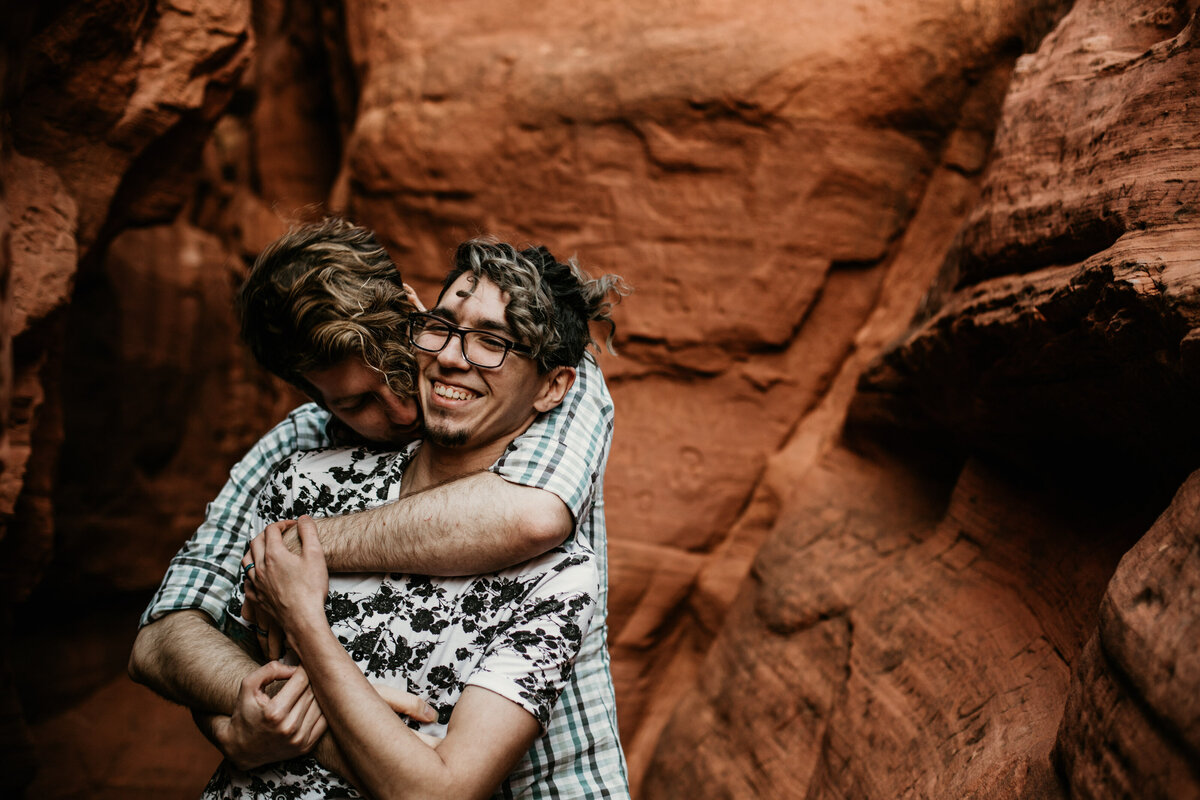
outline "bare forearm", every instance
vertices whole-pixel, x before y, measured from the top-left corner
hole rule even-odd
[[[364,787],[363,783],[340,748],[333,732],[329,730],[318,742],[311,754],[319,763],[327,769],[337,774],[363,792]]]
[[[241,680],[259,666],[250,656],[211,624],[207,616],[197,611],[178,611],[146,626],[138,634],[131,656],[129,667],[131,677],[169,699],[197,710],[229,714],[235,705]]]
[[[407,496],[394,503],[356,514],[318,520],[318,533],[331,572],[396,571],[435,575],[481,574],[505,568],[533,558],[560,544],[574,528],[571,513],[558,497],[546,491],[514,484],[486,471]]]
[[[325,712],[335,741],[323,741],[319,746],[318,759],[340,772],[347,767],[346,775],[373,797],[386,798],[395,789],[403,787],[414,796],[425,796],[431,787],[451,785],[450,774],[446,765],[436,752],[407,728],[380,697],[332,634],[323,620],[315,619],[296,635],[297,649],[311,677],[314,691]]]
[[[457,758],[443,758],[443,747],[453,751],[455,716],[451,720],[445,741],[435,750],[399,721],[391,704],[373,687],[330,628],[323,604],[329,589],[328,575],[314,521],[302,515],[296,526],[301,551],[294,554],[284,542],[280,530],[272,526],[250,546],[255,565],[255,580],[262,602],[286,628],[312,692],[340,748],[367,793],[380,799],[392,796],[462,798],[487,797],[536,736],[537,720],[520,706],[486,690],[479,690],[506,707],[482,716],[474,729],[479,737],[461,748]],[[430,722],[433,714],[422,714]]]

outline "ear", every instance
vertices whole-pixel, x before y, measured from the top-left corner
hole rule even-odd
[[[560,366],[552,369],[545,375],[541,377],[542,387],[534,401],[533,406],[538,412],[545,412],[553,409],[560,405],[567,393],[573,385],[576,377],[576,371],[574,367]]]

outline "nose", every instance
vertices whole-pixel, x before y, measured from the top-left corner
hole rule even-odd
[[[446,367],[462,370],[470,369],[470,365],[465,358],[465,341],[463,332],[454,331],[436,358],[439,364]]]
[[[389,391],[381,393],[381,397],[387,417],[393,425],[405,426],[413,424],[416,420],[419,413],[415,398],[406,398],[398,396]]]

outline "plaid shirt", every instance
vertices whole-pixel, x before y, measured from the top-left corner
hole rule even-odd
[[[540,798],[628,798],[627,770],[618,738],[615,703],[607,645],[607,559],[602,478],[612,438],[613,406],[601,372],[589,355],[581,362],[575,384],[560,407],[539,419],[507,449],[491,470],[512,482],[552,491],[569,506],[577,523],[575,530],[595,551],[600,572],[600,593],[595,614],[576,661],[573,675],[561,696],[548,729],[508,778],[498,796]],[[254,532],[248,525],[255,499],[278,461],[293,452],[331,445],[327,430],[329,415],[312,403],[301,406],[263,437],[231,471],[230,479],[207,509],[205,522],[173,558],[162,583],[140,621],[143,626],[173,611],[197,609],[207,613],[222,630],[226,625],[226,605],[240,576],[240,561]]]

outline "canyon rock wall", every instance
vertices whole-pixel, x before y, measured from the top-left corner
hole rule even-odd
[[[811,468],[788,472],[790,495],[699,675],[659,740],[643,796],[1015,798],[1197,796],[1195,675],[1186,638],[1196,626],[1193,478],[1166,514],[1125,558],[1105,593],[1118,558],[1139,539],[1196,462],[1196,379],[1191,356],[1197,312],[1200,153],[1197,149],[1197,5],[1078,2],[1036,51],[1016,64],[980,193],[909,330],[864,370],[849,408],[846,436]]]
[[[376,3],[287,0],[143,1],[8,10],[0,158],[3,289],[0,370],[5,656],[0,712],[9,786],[37,797],[194,797],[216,759],[184,713],[129,683],[122,670],[140,608],[237,456],[298,398],[262,374],[235,341],[229,298],[251,258],[293,220],[340,212],[378,230],[407,278],[428,297],[457,241],[483,231],[576,255],[591,272],[620,272],[637,290],[618,312],[618,357],[602,359],[620,414],[607,477],[613,669],[632,778],[638,797],[1130,797],[1149,774],[1164,797],[1196,790],[1195,624],[1195,527],[1185,512],[1189,489],[1143,539],[1197,460],[1197,377],[1200,162],[1196,2],[879,0],[870,4],[741,2]]]

